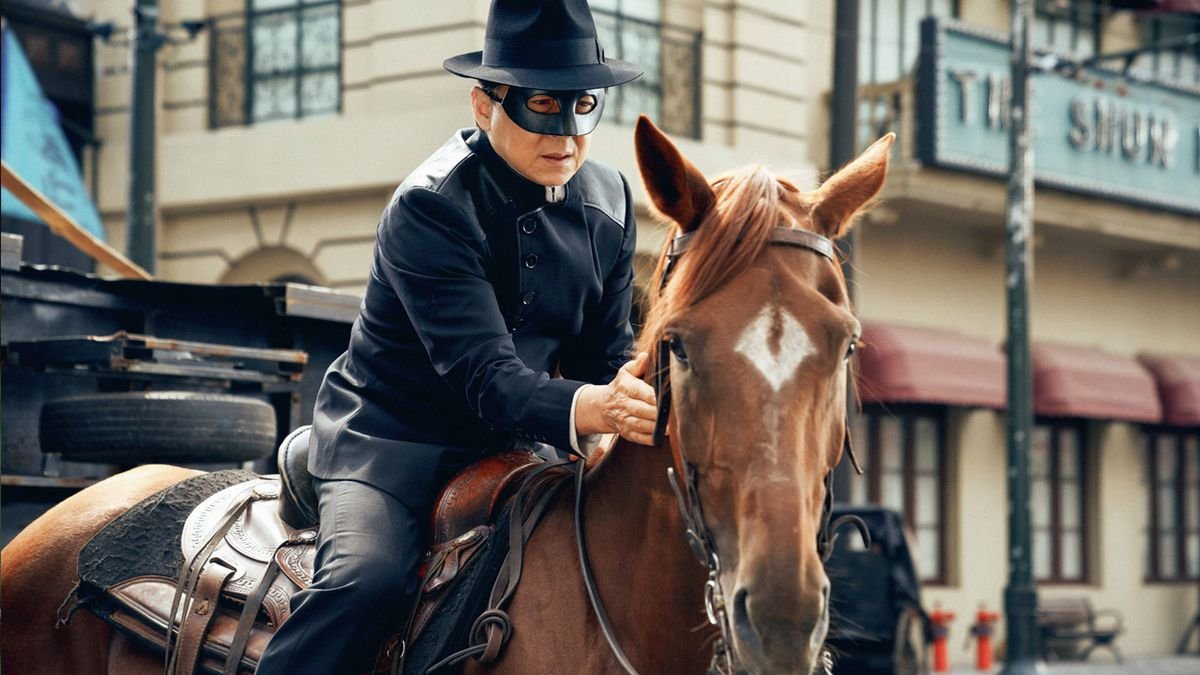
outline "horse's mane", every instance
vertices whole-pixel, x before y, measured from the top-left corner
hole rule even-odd
[[[671,240],[681,232],[678,223],[671,227],[652,279],[644,323],[638,342],[638,352],[649,352],[652,364],[656,363],[657,349],[665,327],[681,313],[726,283],[743,270],[761,253],[773,228],[778,226],[809,229],[812,205],[794,182],[771,172],[761,165],[751,165],[719,175],[710,183],[716,198],[714,205],[699,224],[688,249],[687,262],[674,269],[669,283],[663,288],[662,277]]]

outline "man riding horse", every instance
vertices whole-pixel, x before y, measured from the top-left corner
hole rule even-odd
[[[847,371],[860,335],[832,240],[842,237],[882,187],[894,135],[881,139],[813,192],[754,165],[708,179],[644,117],[634,130],[638,164],[648,197],[672,225],[661,253],[638,345],[653,356],[660,418],[671,431],[651,446],[621,438],[577,475],[575,489],[543,492],[532,509],[513,504],[515,512],[543,514],[532,537],[521,520],[510,520],[506,540],[526,543],[504,583],[491,586],[504,610],[479,613],[464,651],[464,672],[503,675],[618,672],[669,675],[704,672],[808,675],[831,664],[823,645],[830,619],[829,582],[822,563],[840,521],[830,519],[832,473],[846,446]],[[312,530],[295,531],[279,493],[299,497],[298,483],[234,470],[208,473],[182,467],[146,465],[109,477],[63,500],[21,531],[0,554],[0,610],[7,619],[0,655],[8,672],[141,674],[245,671],[256,667],[276,625],[294,626],[282,601],[311,582]],[[344,672],[344,667],[305,661],[294,670]],[[442,548],[429,561],[433,571],[453,553],[465,549]],[[393,666],[426,672],[430,663],[392,659]],[[326,631],[307,633],[313,642],[346,637]],[[444,634],[446,648],[458,649],[467,637]],[[363,620],[383,626],[396,618],[385,613]],[[346,537],[356,545],[370,533],[361,527]],[[182,615],[176,640],[168,618]],[[473,466],[461,476],[470,482],[482,472]],[[336,518],[358,506],[333,505]],[[630,574],[630,561],[653,561]],[[335,538],[322,555],[339,555]],[[478,538],[456,536],[464,547]]]
[[[591,138],[603,112],[607,89],[639,77],[640,67],[604,56],[586,0],[494,0],[488,20],[484,49],[445,60],[447,71],[479,82],[470,95],[475,128],[457,132],[404,180],[381,215],[366,294],[346,352],[330,365],[317,398],[309,463],[319,502],[320,525],[314,582],[293,598],[291,617],[278,629],[258,667],[259,674],[369,671],[379,644],[398,626],[417,597],[417,565],[426,545],[429,509],[445,479],[486,453],[538,443],[584,454],[596,434],[614,432],[634,442],[649,445],[656,412],[654,392],[643,380],[647,356],[630,361],[635,221],[628,183],[617,170],[587,159]]]

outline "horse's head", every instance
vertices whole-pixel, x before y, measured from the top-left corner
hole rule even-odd
[[[840,459],[846,430],[847,363],[860,336],[860,324],[851,312],[845,280],[834,253],[822,254],[819,249],[848,232],[854,217],[882,188],[892,136],[884,137],[814,192],[807,193],[760,167],[745,168],[709,181],[644,117],[636,129],[637,156],[643,180],[655,206],[675,223],[672,235],[691,235],[685,254],[673,257],[664,252],[640,345],[656,363],[669,363],[670,435],[678,466],[688,462],[696,468],[699,502],[720,561],[720,589],[725,600],[739,669],[756,673],[805,673],[812,672],[827,633],[829,585],[818,549],[828,476]],[[778,228],[805,230],[821,237],[782,232]],[[658,359],[660,348],[671,353]]]

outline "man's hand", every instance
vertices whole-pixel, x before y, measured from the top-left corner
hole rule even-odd
[[[657,410],[655,394],[652,387],[641,379],[646,372],[650,356],[644,352],[622,367],[609,385],[585,385],[580,391],[576,406],[576,434],[615,433],[632,442],[644,445],[651,445]]]

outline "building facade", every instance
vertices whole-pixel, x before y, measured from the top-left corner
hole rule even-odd
[[[1124,615],[1126,632],[1117,642],[1128,653],[1172,653],[1197,610],[1200,552],[1200,416],[1178,383],[1196,390],[1200,369],[1200,207],[1195,198],[1200,179],[1200,52],[1193,48],[1140,55],[1126,76],[1085,69],[1036,76],[1031,115],[1038,188],[1035,193],[1031,324],[1035,378],[1035,423],[1030,466],[1034,573],[1042,597],[1087,597],[1096,609],[1113,608]],[[963,639],[979,605],[1001,610],[1008,570],[1005,402],[1005,195],[1008,2],[902,3],[863,0],[860,61],[860,140],[894,129],[901,137],[882,203],[861,225],[857,242],[857,306],[868,327],[859,385],[865,408],[856,430],[870,465],[865,479],[850,479],[852,500],[881,502],[904,511],[915,536],[919,572],[926,581],[925,601],[956,613],[950,645]],[[1126,50],[1200,28],[1196,15],[1135,14],[1101,3],[1037,3],[1033,44],[1074,59]],[[961,23],[921,24],[928,13]]]
[[[1046,75],[1033,116],[1042,156],[1075,162],[1057,170],[1086,180],[1055,180],[1044,172],[1036,194],[1032,323],[1038,389],[1033,459],[1034,566],[1042,595],[1083,596],[1125,614],[1127,632],[1118,642],[1130,655],[1171,652],[1197,608],[1200,564],[1200,417],[1186,396],[1200,385],[1200,68],[1196,47],[1143,54],[1126,75]],[[961,640],[978,604],[1000,609],[1007,573],[1003,342],[1005,334],[1004,230],[1005,182],[992,168],[1004,160],[990,145],[1003,136],[1004,82],[987,60],[1008,27],[1008,3],[1000,0],[861,0],[859,137],[863,145],[889,130],[900,134],[882,203],[857,227],[854,264],[856,306],[867,327],[860,391],[865,405],[854,427],[868,475],[845,480],[850,500],[900,508],[912,530],[926,601],[957,613],[950,643]],[[171,280],[228,283],[292,280],[357,293],[365,286],[377,219],[397,183],[456,129],[469,124],[468,83],[441,70],[443,58],[481,45],[488,0],[417,3],[400,0],[184,0],[163,4],[161,19],[174,40],[159,55],[158,147],[159,275]],[[649,214],[634,164],[631,121],[648,112],[706,173],[755,161],[816,178],[827,162],[834,9],[830,0],[595,0],[592,4],[608,52],[646,66],[647,76],[614,95],[592,155],[634,178],[643,283],[665,233]],[[121,248],[127,187],[130,90],[130,0],[67,2],[77,16],[117,26],[111,39],[96,46],[96,197],[112,243]],[[1195,15],[1132,13],[1107,2],[1038,2],[1036,44],[1076,57],[1124,50],[1200,30]],[[1102,92],[1081,100],[1076,85]],[[959,23],[924,24],[930,15]]]
[[[195,39],[166,47],[160,54],[158,185],[160,274],[179,280],[237,282],[280,278],[301,279],[354,293],[364,288],[376,223],[395,185],[456,129],[470,125],[468,90],[473,84],[442,71],[442,59],[480,46],[489,2],[460,0],[419,6],[398,0],[293,1],[277,0],[190,0],[163,4],[163,23],[177,28],[185,21],[205,22]],[[819,106],[821,89],[793,85],[808,80],[809,64],[829,49],[822,24],[789,3],[661,3],[651,0],[609,0],[592,4],[606,50],[644,65],[647,75],[611,96],[593,156],[635,177],[631,125],[639,112],[650,112],[705,170],[719,170],[757,158],[787,169],[807,169],[809,138],[815,132],[808,114]],[[129,48],[115,44],[99,46],[97,133],[107,142],[100,152],[99,202],[115,242],[122,238],[129,117]],[[95,20],[129,26],[129,2],[94,2]],[[662,234],[646,218],[638,248],[649,256],[656,255]]]

